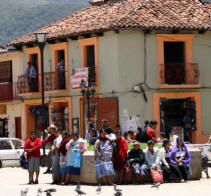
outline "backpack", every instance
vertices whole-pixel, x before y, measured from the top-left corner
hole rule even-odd
[[[20,157],[19,159],[20,167],[24,169],[28,169],[29,166],[26,158],[24,152],[23,153]]]

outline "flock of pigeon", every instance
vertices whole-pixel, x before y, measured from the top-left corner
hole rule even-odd
[[[52,196],[52,194],[50,193],[56,192],[56,189],[48,189],[44,191],[40,188],[39,188],[37,192],[37,196],[42,196],[43,192],[46,193],[46,196]],[[76,185],[75,192],[76,192],[78,196],[82,195],[86,195],[86,193],[85,192],[81,190],[81,186],[79,182],[78,181],[77,187]],[[114,192],[115,190],[114,196],[122,196],[122,190],[116,187],[118,186],[114,184]],[[21,192],[20,196],[27,196],[29,190],[27,187],[25,190],[21,190]],[[98,194],[100,194],[102,189],[100,183],[97,187],[96,192]],[[160,182],[157,183],[151,186],[153,188],[159,188],[160,184]]]
[[[48,189],[44,191],[40,188],[39,188],[37,192],[37,196],[42,196],[43,192],[44,194],[45,192],[46,196],[52,196],[52,194],[50,193],[56,192],[56,189]],[[76,185],[75,192],[76,192],[78,196],[82,195],[86,195],[86,193],[85,192],[81,190],[81,186],[79,182],[78,181],[77,187]],[[114,196],[122,196],[122,190],[118,188],[117,189],[117,185],[114,185],[114,192],[115,190]],[[29,190],[27,187],[25,190],[21,190],[21,192],[20,196],[27,196],[27,195],[29,191]],[[98,194],[102,193],[101,192],[101,188],[102,190],[100,183],[97,187],[96,192]]]

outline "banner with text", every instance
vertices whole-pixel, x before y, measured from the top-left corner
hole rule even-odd
[[[83,79],[87,87],[88,85],[88,68],[75,68],[73,71],[73,73],[71,77],[72,88],[79,88],[81,84],[81,80]]]

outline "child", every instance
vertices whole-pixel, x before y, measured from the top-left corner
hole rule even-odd
[[[129,137],[129,135],[127,131],[125,132],[124,133],[124,139],[125,139],[127,143],[131,143],[132,141]]]
[[[62,177],[61,182],[63,184],[65,183],[66,173],[66,155],[67,151],[66,149],[66,145],[69,141],[70,139],[68,137],[68,132],[66,131],[62,131],[62,141],[60,145],[58,151],[59,149],[60,157],[60,172]]]
[[[114,156],[114,165],[116,170],[120,171],[120,175],[119,184],[122,184],[125,174],[126,165],[127,161],[127,154],[128,148],[126,140],[123,137],[122,139],[122,135],[121,131],[116,131],[116,139],[115,141],[117,145],[117,151]]]

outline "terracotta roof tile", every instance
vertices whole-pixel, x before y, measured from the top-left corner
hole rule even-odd
[[[83,9],[69,16],[49,25],[37,31],[45,31],[49,33],[46,39],[50,40],[72,36],[76,36],[90,33],[94,33],[117,29],[156,29],[199,30],[211,30],[211,4],[203,4],[198,0],[106,0],[110,2],[106,3],[102,0],[94,0],[97,1],[102,1],[101,4],[94,5]],[[33,33],[31,33],[15,40],[9,43],[9,45],[21,45],[34,42],[35,40]]]

